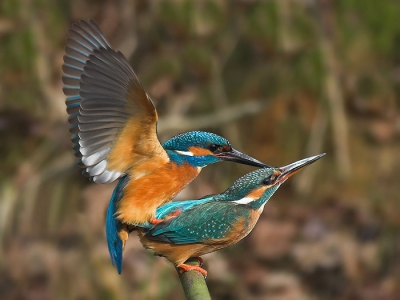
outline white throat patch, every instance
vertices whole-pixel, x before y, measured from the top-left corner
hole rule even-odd
[[[231,201],[237,204],[247,204],[255,200],[254,198],[246,197],[235,201]]]
[[[175,150],[175,152],[181,155],[190,156],[194,156],[194,154],[192,152],[188,151],[183,151]]]

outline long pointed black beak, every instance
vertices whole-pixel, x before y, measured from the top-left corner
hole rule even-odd
[[[216,156],[222,159],[222,160],[235,162],[247,165],[258,167],[271,167],[251,157],[236,150],[232,148],[231,151],[227,152],[223,152],[215,154],[215,156]]]
[[[298,172],[306,166],[311,164],[318,160],[323,156],[326,154],[324,153],[318,155],[303,159],[290,164],[283,167],[278,168],[281,172],[277,180],[282,183],[287,179]]]

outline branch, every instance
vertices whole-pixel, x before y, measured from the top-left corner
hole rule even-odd
[[[328,126],[327,118],[323,110],[320,105],[319,107],[312,125],[310,136],[307,144],[306,153],[308,156],[315,155],[315,153],[321,153],[323,147],[324,139]],[[296,177],[294,182],[296,191],[300,194],[307,195],[311,190],[313,186],[315,179],[316,172],[318,168],[314,168],[306,169],[302,175],[303,176]]]
[[[206,300],[211,299],[205,280],[204,276],[198,271],[192,270],[179,275],[180,280],[187,300],[199,300],[197,299]],[[185,264],[192,265],[200,265],[197,259],[190,258]]]
[[[253,115],[257,114],[264,110],[266,106],[264,102],[258,101],[254,101],[236,105],[225,108],[213,113],[202,116],[190,118],[177,117],[177,116],[170,117],[166,117],[159,120],[158,133],[161,134],[172,131],[188,131],[196,129],[204,128],[208,128],[225,124],[246,116]]]
[[[349,177],[351,172],[351,163],[349,145],[347,120],[345,108],[345,101],[340,83],[340,62],[335,51],[335,34],[334,30],[336,27],[334,16],[333,0],[325,0],[317,3],[318,12],[319,38],[320,48],[322,56],[322,60],[325,70],[324,87],[329,109],[331,119],[335,152],[338,170],[342,178]]]

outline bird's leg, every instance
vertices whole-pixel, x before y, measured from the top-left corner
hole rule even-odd
[[[155,225],[162,222],[164,220],[162,219],[153,219],[149,221],[151,223],[149,224]]]
[[[207,275],[207,271],[200,267],[200,266],[184,264],[180,264],[180,265],[176,267],[179,268],[179,273],[182,274],[185,272],[193,270],[200,272],[206,279]]]
[[[169,214],[167,218],[171,217],[175,217],[179,215],[180,215],[181,211],[179,210],[174,211],[173,213]]]
[[[122,242],[122,249],[124,249],[126,242],[128,238],[130,232],[127,224],[123,224],[122,227],[122,228],[118,233],[118,235],[119,237]]]
[[[167,215],[167,217],[163,219],[153,219],[149,222],[153,225],[155,225],[164,221],[170,218],[175,217],[179,215],[180,215],[181,211],[179,210],[172,212],[171,214]]]

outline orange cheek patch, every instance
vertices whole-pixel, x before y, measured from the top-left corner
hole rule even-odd
[[[246,197],[253,198],[253,199],[257,199],[261,197],[264,192],[267,188],[269,186],[264,186],[259,188],[258,188],[249,193]]]
[[[189,151],[193,153],[194,156],[201,156],[212,155],[212,152],[210,150],[198,147],[191,147],[190,146]]]

